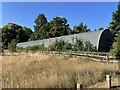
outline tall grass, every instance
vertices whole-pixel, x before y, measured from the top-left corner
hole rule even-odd
[[[34,87],[41,88],[74,88],[76,82],[83,83],[83,85],[87,87],[91,85],[104,80],[106,74],[112,74],[112,75],[117,72],[118,72],[117,65],[118,67],[117,63],[109,63],[109,64],[97,62],[93,62],[93,61],[76,58],[65,57],[61,56],[56,56],[44,55],[37,53],[33,54],[28,53],[24,54],[20,54],[16,56],[4,56],[2,60],[2,64],[3,71],[2,75],[3,79],[2,78],[3,87],[5,88],[9,87],[10,88],[36,88]]]

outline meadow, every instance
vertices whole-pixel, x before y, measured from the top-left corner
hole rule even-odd
[[[73,88],[75,87],[75,83],[81,83],[86,87],[88,87],[97,83],[102,82],[105,80],[105,76],[106,74],[110,74],[114,77],[119,72],[118,69],[118,63],[107,63],[97,62],[79,58],[80,57],[72,58],[74,57],[64,56],[48,55],[37,53],[18,53],[20,54],[16,54],[12,55],[12,54],[7,55],[7,54],[2,57],[2,87],[5,88]]]

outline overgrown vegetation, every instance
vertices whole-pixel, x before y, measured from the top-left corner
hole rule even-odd
[[[35,52],[36,51],[44,51],[48,49],[45,47],[44,48],[44,44],[41,45],[35,46],[30,46],[25,48],[21,47],[16,47],[17,51],[19,52],[23,51],[27,52],[31,51]]]
[[[112,19],[112,23],[111,21],[109,29],[111,30],[113,38],[113,43],[112,47],[110,51],[111,55],[116,56],[120,56],[120,4],[119,2],[117,10],[114,12],[113,11]]]
[[[110,53],[112,56],[119,56],[120,58],[120,32],[116,38],[116,41],[114,42],[111,50]]]
[[[63,17],[64,18],[60,17],[55,17],[49,22],[48,23],[47,19],[44,14],[39,14],[35,19],[34,23],[35,23],[34,27],[34,31],[33,32],[30,28],[23,26],[18,25],[13,23],[9,23],[1,28],[0,27],[0,31],[2,31],[2,37],[3,47],[4,45],[3,49],[8,49],[8,44],[12,42],[14,39],[18,42],[16,43],[23,42],[24,42],[32,40],[38,40],[47,38],[58,37],[60,36],[73,34],[77,33],[86,32],[90,31],[90,28],[89,30],[86,24],[85,26],[82,22],[80,25],[76,26],[75,27],[77,28],[73,28],[76,30],[71,30],[71,27],[70,29],[68,22],[67,24],[67,19]]]
[[[119,73],[118,66],[118,64],[116,63],[109,63],[109,64],[91,61],[78,58],[73,58],[61,56],[55,56],[45,55],[38,53],[19,53],[19,55],[15,56],[7,56],[3,57],[2,68],[3,69],[2,74],[2,84],[3,88],[74,88],[76,82],[81,83],[83,83],[84,87],[88,87],[91,85],[105,80],[105,75],[108,74],[112,75],[112,77],[118,73]]]
[[[48,49],[52,51],[67,51],[72,49],[72,44],[68,42],[66,42],[62,39],[58,40],[56,39],[55,43],[54,41],[53,44],[49,45]]]
[[[87,51],[92,52],[90,51],[95,51],[95,49],[91,43],[90,42],[90,41],[85,40],[87,41],[83,41],[81,40],[76,38],[74,42],[72,43],[70,43],[66,41],[66,42],[62,39],[57,40],[59,39],[57,39],[50,45],[47,47],[44,46],[44,43],[43,45],[33,46],[25,47],[27,48],[17,47],[18,52],[19,51],[27,51],[25,52],[32,51],[46,51],[44,50],[51,51]]]
[[[16,40],[13,40],[12,42],[8,44],[8,48],[10,52],[15,52],[16,50],[16,44],[17,44]]]
[[[110,23],[109,29],[111,30],[113,37],[113,41],[115,41],[115,37],[117,37],[119,32],[120,32],[120,4],[119,2],[117,10],[114,12],[113,11],[112,17],[112,21]]]

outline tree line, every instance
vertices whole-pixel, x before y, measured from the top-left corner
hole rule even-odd
[[[49,23],[47,20],[47,19],[44,14],[39,14],[35,20],[34,31],[33,31],[29,28],[18,25],[13,23],[9,23],[2,28],[0,29],[2,32],[2,39],[3,47],[4,49],[8,48],[8,44],[12,42],[14,40],[16,40],[17,43],[22,42],[30,41],[33,40],[37,40],[49,38],[62,36],[64,35],[77,34],[75,33],[87,32],[91,30],[89,29],[88,29],[87,25],[85,25],[82,23],[81,23],[77,26],[78,25],[74,26],[74,28],[72,31],[71,29],[67,23],[67,19],[65,18],[58,17],[54,17]]]
[[[0,47],[2,47],[4,49],[10,48],[13,45],[17,44],[16,43],[23,42],[34,40],[46,39],[47,38],[57,37],[65,35],[76,34],[84,32],[88,32],[91,31],[86,24],[82,23],[73,27],[73,30],[72,30],[67,22],[68,22],[66,18],[62,17],[55,17],[50,21],[49,22],[44,14],[40,14],[35,18],[34,25],[34,31],[27,27],[18,25],[13,23],[9,23],[1,28],[0,27],[0,31],[2,34],[2,44],[1,42]],[[117,9],[112,15],[112,21],[110,23],[109,27],[108,27],[112,33],[113,40],[113,44],[110,51],[113,55],[120,55],[120,37],[120,4],[118,4],[118,8]],[[101,30],[105,28],[101,27],[98,29]],[[77,45],[80,46],[80,43]],[[12,44],[14,43],[16,44]],[[81,46],[80,48],[82,48]]]

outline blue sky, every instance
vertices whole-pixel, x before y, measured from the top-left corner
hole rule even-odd
[[[112,12],[116,11],[117,9],[118,2],[2,2],[2,26],[3,26],[10,22],[18,24],[24,26],[26,26],[32,29],[33,30],[34,21],[37,16],[42,13],[47,17],[48,21],[52,20],[54,18],[52,17],[58,16],[65,17],[70,25],[71,29],[72,29],[74,25],[77,25],[82,22],[88,26],[91,30],[97,29],[101,27],[107,28],[108,25],[109,27],[109,23],[112,19]]]

